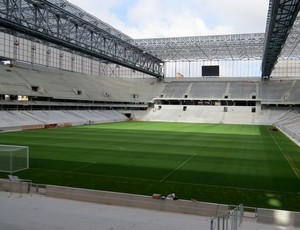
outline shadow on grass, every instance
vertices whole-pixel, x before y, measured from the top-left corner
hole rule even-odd
[[[167,194],[174,192],[180,199],[194,199],[200,201],[230,204],[237,204],[242,203],[247,206],[277,209],[300,211],[300,194],[296,191],[300,186],[295,180],[283,178],[274,178],[275,181],[269,183],[270,178],[259,177],[243,175],[229,175],[228,178],[224,178],[224,174],[212,172],[199,172],[184,170],[178,170],[162,181],[161,180],[164,176],[170,174],[170,169],[160,169],[148,167],[127,166],[121,165],[105,165],[100,163],[76,162],[36,159],[31,159],[32,168],[27,170],[16,173],[20,178],[27,179],[31,179],[34,183],[59,185],[64,186],[129,193],[137,194],[150,195],[154,193]],[[7,177],[4,173],[0,173],[0,176]],[[272,185],[273,187],[267,187]]]

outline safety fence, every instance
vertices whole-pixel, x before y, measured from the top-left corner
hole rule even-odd
[[[213,229],[220,230],[238,230],[238,229],[241,225],[243,221],[244,213],[244,208],[243,204],[241,204],[237,206],[229,206],[229,208],[227,212],[217,215],[212,217],[210,223],[210,230],[215,230]]]

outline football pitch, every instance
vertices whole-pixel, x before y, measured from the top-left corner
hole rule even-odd
[[[193,199],[201,201],[236,205],[242,203],[247,206],[292,210],[300,211],[300,148],[279,131],[272,131],[270,126],[176,123],[150,122],[123,122],[115,123],[15,132],[0,133],[0,144],[29,146],[30,152],[30,169],[16,173],[20,178],[29,179],[38,184],[49,184],[111,191],[149,195],[156,193],[165,194],[174,193],[181,199]],[[0,173],[0,177],[7,178],[7,173]]]

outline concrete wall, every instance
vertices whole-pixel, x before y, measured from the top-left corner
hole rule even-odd
[[[63,187],[57,186],[47,185],[46,190],[46,195],[50,197],[60,198],[104,204],[124,206],[137,208],[150,209],[155,210],[172,212],[206,216],[210,217],[215,215],[222,214],[228,211],[228,205],[223,205],[197,202],[182,200],[163,200],[155,199],[149,196],[145,196],[129,194],[101,191],[83,189]]]
[[[149,196],[120,193],[83,189],[46,185],[46,195],[51,197],[75,200],[89,202],[130,207],[148,209],[171,212],[182,213],[210,217],[223,214],[227,212],[230,207],[227,205],[217,204],[194,201],[182,200],[165,200],[155,199]],[[279,210],[262,209],[257,208],[257,223],[274,225],[287,228],[290,227],[300,227],[300,212],[295,212]]]
[[[292,227],[300,227],[300,212],[294,212],[278,210],[261,209],[257,209],[257,219],[258,223],[268,224],[273,225],[275,225],[287,228]]]
[[[29,183],[27,182],[19,182],[15,181],[3,180],[0,179],[0,191],[10,192],[17,193],[29,193],[29,188],[30,190]]]

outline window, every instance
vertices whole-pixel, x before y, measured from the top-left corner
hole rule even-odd
[[[35,92],[38,92],[39,90],[39,86],[31,86],[31,90]]]

